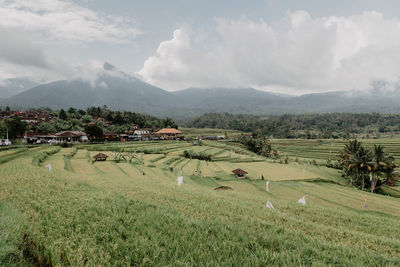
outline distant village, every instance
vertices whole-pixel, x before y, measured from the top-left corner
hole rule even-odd
[[[162,119],[140,113],[112,111],[106,107],[92,107],[85,110],[78,110],[71,108],[66,111],[65,110],[53,111],[49,109],[42,109],[23,111],[6,109],[0,111],[0,145],[5,145],[7,140],[19,140],[24,143],[31,144],[52,144],[82,142],[102,142],[117,141],[121,142],[136,141],[161,140],[185,140],[185,137],[178,128],[175,122],[168,118]],[[210,136],[203,139],[221,139],[226,138],[223,136]]]

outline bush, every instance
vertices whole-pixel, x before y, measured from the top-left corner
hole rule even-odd
[[[189,151],[185,150],[183,154],[184,157],[186,158],[193,159],[197,159],[201,160],[210,161],[212,160],[212,156],[209,154],[203,153],[205,152],[196,153],[192,151]]]

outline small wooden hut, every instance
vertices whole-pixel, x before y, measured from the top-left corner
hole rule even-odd
[[[103,153],[99,153],[94,156],[93,157],[95,161],[104,161],[109,157],[105,154]]]
[[[245,171],[239,168],[232,171],[235,175],[236,177],[237,178],[245,178],[248,173]]]

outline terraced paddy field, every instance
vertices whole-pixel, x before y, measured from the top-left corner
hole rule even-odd
[[[325,161],[329,159],[336,160],[340,151],[344,148],[345,144],[349,142],[349,140],[325,139],[312,139],[308,140],[302,139],[271,139],[271,143],[274,149],[277,149],[281,155],[286,155],[293,158],[297,157],[300,158],[320,160]],[[396,159],[396,163],[400,165],[400,138],[387,138],[383,139],[359,139],[366,147],[373,147],[374,144],[384,146],[385,151],[393,155]]]
[[[190,142],[165,142],[93,145],[57,149],[53,147],[28,148],[10,160],[0,164],[0,265],[70,265],[74,266],[145,265],[177,266],[198,265],[262,266],[293,265],[387,265],[398,266],[400,262],[400,200],[388,196],[374,195],[347,187],[336,170],[296,163],[284,164],[273,163],[246,151],[236,154],[233,145],[206,141],[203,146],[193,146]],[[181,157],[184,150],[205,151],[213,155],[212,162]],[[134,151],[144,161],[116,162],[113,156],[122,151]],[[236,179],[231,172],[234,168],[241,168],[249,172],[247,179]],[[92,157],[100,151],[108,155],[107,161],[93,162]],[[32,165],[33,158],[43,154],[49,155],[37,166]],[[265,191],[265,182],[260,179],[261,174],[270,181],[270,192]],[[305,195],[308,204],[304,207],[296,202]],[[183,184],[178,187],[176,178],[183,175]],[[274,210],[266,208],[267,199],[274,205]],[[213,190],[220,186],[228,186],[232,190]],[[365,195],[368,208],[363,208]],[[52,170],[45,168],[50,163]]]

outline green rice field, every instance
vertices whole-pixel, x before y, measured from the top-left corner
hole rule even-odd
[[[177,266],[286,266],[301,265],[400,266],[400,199],[364,192],[348,187],[338,170],[291,161],[287,164],[279,164],[256,155],[232,143],[206,141],[200,146],[181,141],[161,141],[84,145],[60,149],[50,146],[0,151],[0,266]],[[273,146],[287,156],[324,160],[335,154],[344,143],[329,141],[273,140]],[[185,150],[211,155],[212,161],[207,161],[182,157]],[[119,152],[135,155],[135,159],[117,163],[114,159]],[[238,179],[230,172],[238,167],[248,172],[247,179]],[[109,156],[106,161],[93,162],[93,156],[101,151]],[[397,140],[386,140],[384,146],[396,151],[391,144]],[[302,196],[306,196],[306,207],[296,203]],[[261,180],[262,174],[270,183],[270,191],[266,192],[266,181]],[[177,176],[183,176],[183,184],[178,187]],[[274,205],[274,210],[265,207],[268,200]],[[220,186],[230,187],[230,190],[213,190]],[[40,162],[33,164],[38,156],[45,157]],[[367,208],[364,208],[364,196],[367,200]]]

